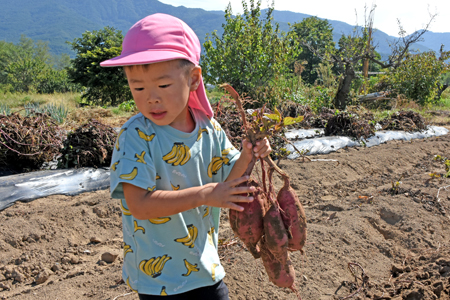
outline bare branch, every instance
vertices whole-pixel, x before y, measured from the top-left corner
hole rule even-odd
[[[411,45],[422,40],[422,36],[427,32],[431,24],[434,20],[438,14],[430,14],[430,19],[423,29],[417,31],[410,35],[406,36],[406,32],[401,24],[400,20],[397,20],[399,28],[399,32],[400,38],[395,41],[391,46],[392,52],[389,57],[388,62],[383,62],[378,60],[372,55],[368,57],[371,61],[379,65],[383,68],[387,68],[391,67],[395,69],[400,65],[404,57],[409,53],[409,49]]]

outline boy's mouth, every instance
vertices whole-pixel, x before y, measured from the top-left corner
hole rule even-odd
[[[167,112],[165,111],[152,111],[154,112],[150,112],[151,116],[155,119],[161,119],[165,117],[163,116],[165,116]]]

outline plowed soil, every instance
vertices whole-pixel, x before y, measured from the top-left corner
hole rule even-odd
[[[450,299],[450,179],[441,176],[446,173],[444,163],[434,159],[436,154],[450,159],[450,134],[441,137],[407,142],[396,141],[370,148],[347,148],[327,155],[309,156],[312,161],[299,159],[282,161],[279,166],[290,175],[292,184],[305,208],[308,219],[308,237],[304,255],[297,251],[290,255],[296,271],[296,285],[303,300],[332,299],[404,299],[413,300]],[[118,200],[110,198],[107,190],[72,196],[55,195],[26,203],[18,203],[0,212],[0,299],[139,299],[121,280],[122,247],[121,210]],[[221,244],[219,251],[227,273],[225,281],[229,288],[231,299],[298,299],[289,289],[279,288],[270,283],[261,261],[253,258],[240,241],[235,238],[228,223],[227,211],[223,211],[220,233]],[[282,182],[277,179],[276,183],[279,188]]]

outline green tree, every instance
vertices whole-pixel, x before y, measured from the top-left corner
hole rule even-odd
[[[11,84],[15,92],[33,92],[37,91],[38,77],[41,72],[45,72],[48,67],[42,60],[37,57],[32,56],[27,54],[22,55],[15,61],[9,63],[5,69],[6,74],[7,72],[6,83]]]
[[[108,104],[115,105],[128,100],[132,97],[128,87],[126,79],[121,68],[104,68],[100,66],[101,62],[121,54],[123,36],[121,31],[107,26],[100,30],[91,32],[87,31],[83,33],[81,38],[76,38],[73,42],[69,43],[71,47],[76,53],[76,57],[71,61],[72,65],[68,70],[69,78],[74,82],[87,88],[82,97],[88,101],[95,104]]]
[[[440,84],[441,76],[442,75],[450,71],[450,65],[447,61],[450,57],[450,51],[441,51],[439,58],[434,51],[429,51],[417,54],[407,54],[397,69],[389,69],[385,77],[385,79],[398,94],[403,94],[408,98],[414,100],[421,105],[425,105],[439,100],[441,92]]]
[[[266,88],[274,84],[277,77],[287,72],[289,59],[293,56],[295,49],[290,44],[292,34],[287,35],[279,31],[279,25],[273,22],[273,4],[267,11],[265,18],[261,18],[260,1],[249,0],[250,6],[243,0],[243,15],[232,16],[231,4],[226,8],[225,15],[226,22],[222,25],[225,31],[221,37],[215,31],[207,35],[204,45],[205,53],[202,57],[203,76],[208,83],[215,84],[228,83],[235,88],[238,93],[244,94],[257,101],[259,105],[266,103],[276,106],[278,99],[273,93],[265,94]]]
[[[35,92],[42,93],[65,92],[73,89],[73,85],[68,80],[66,71],[62,70],[54,69],[52,61],[60,58],[51,55],[47,43],[39,41],[35,43],[33,40],[22,35],[18,44],[0,42],[0,84],[8,85],[10,90],[17,92]]]
[[[293,24],[291,28],[296,34],[296,38],[300,43],[301,51],[295,60],[301,62],[305,62],[301,76],[304,81],[310,84],[314,84],[318,77],[317,69],[322,61],[322,58],[314,53],[311,49],[321,49],[326,52],[335,52],[335,44],[333,41],[333,29],[328,20],[322,20],[314,16],[304,19],[299,23]]]

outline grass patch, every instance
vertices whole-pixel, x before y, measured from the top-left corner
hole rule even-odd
[[[37,104],[41,105],[52,104],[58,106],[63,105],[71,110],[77,108],[78,103],[81,96],[79,93],[66,93],[44,94],[7,93],[3,93],[5,94],[0,94],[0,104],[8,107],[15,111],[22,109],[25,105],[30,104]]]

